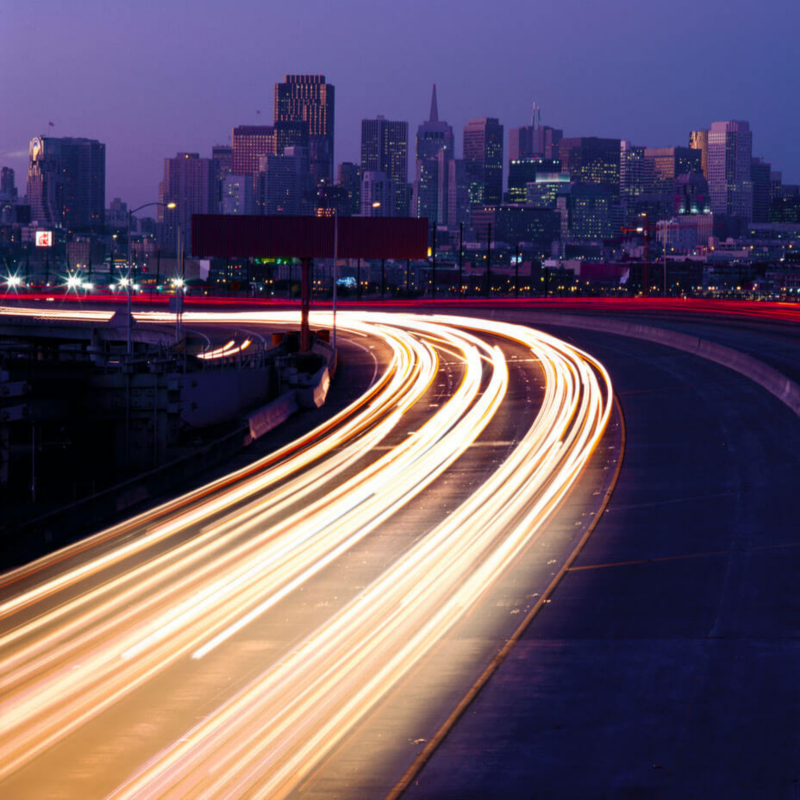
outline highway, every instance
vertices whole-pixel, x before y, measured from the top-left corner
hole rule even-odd
[[[417,701],[425,714],[436,695],[442,642],[498,605],[498,587],[515,585],[534,545],[546,547],[542,587],[566,561],[611,482],[608,464],[592,472],[614,409],[611,379],[600,361],[549,334],[508,323],[457,316],[343,312],[337,318],[343,338],[379,353],[377,375],[365,394],[306,434],[254,463],[0,578],[0,797],[46,797],[286,797],[327,776],[337,787],[329,796],[375,796],[376,785],[348,793],[346,775],[335,765],[337,748],[373,725],[407,681],[429,687]],[[185,324],[225,331],[208,353],[223,356],[249,340],[227,338],[229,329],[264,330],[294,323],[294,312],[195,312],[184,314]],[[462,662],[456,695],[493,654],[490,649]],[[382,777],[379,792],[388,791],[414,755],[406,750]],[[101,320],[107,313],[35,309],[37,315]],[[502,641],[519,608],[504,609],[496,639]],[[141,321],[170,322],[171,315],[151,311],[136,315]],[[312,314],[312,326],[330,327],[330,314]],[[523,599],[538,595],[529,584],[513,590]],[[450,694],[433,716],[449,714]]]

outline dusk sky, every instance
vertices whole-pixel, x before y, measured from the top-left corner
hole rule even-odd
[[[542,122],[564,129],[566,136],[592,135],[626,138],[645,146],[686,145],[691,129],[708,127],[713,120],[747,119],[753,131],[753,155],[764,157],[784,173],[784,182],[800,182],[800,112],[796,45],[800,13],[799,0],[672,0],[582,0],[477,2],[332,0],[277,3],[260,0],[149,0],[128,4],[94,0],[41,0],[34,5],[4,1],[2,13],[3,46],[0,50],[0,166],[14,167],[21,195],[25,190],[28,142],[34,135],[85,136],[107,143],[107,204],[117,195],[133,206],[157,199],[164,158],[183,150],[209,157],[212,145],[229,143],[233,125],[272,123],[274,84],[289,73],[322,73],[336,88],[335,163],[359,160],[360,120],[378,115],[410,122],[409,167],[413,163],[415,127],[427,117],[432,82],[438,86],[440,117],[453,125],[460,158],[463,126],[469,118],[496,116],[507,129],[529,123],[532,101],[543,106]]]

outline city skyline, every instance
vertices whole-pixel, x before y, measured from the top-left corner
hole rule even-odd
[[[426,119],[432,83],[438,84],[440,118],[453,126],[460,156],[462,130],[470,118],[497,117],[507,131],[528,124],[533,101],[543,107],[542,123],[563,129],[566,136],[618,137],[646,147],[687,146],[689,133],[717,120],[748,119],[754,132],[753,155],[765,158],[791,182],[800,180],[800,156],[789,135],[800,113],[781,99],[792,95],[790,20],[800,19],[797,5],[778,0],[769,4],[780,16],[753,14],[748,5],[711,2],[699,8],[681,0],[662,9],[658,27],[632,3],[618,0],[595,10],[570,1],[555,8],[532,9],[518,2],[507,2],[504,14],[492,14],[474,2],[460,6],[457,39],[441,34],[444,9],[426,7],[425,25],[413,11],[414,2],[392,11],[352,2],[350,10],[360,9],[359,26],[348,25],[349,14],[313,1],[301,12],[240,2],[235,9],[252,15],[247,30],[286,28],[298,36],[276,37],[268,50],[249,55],[238,47],[236,59],[214,57],[213,44],[244,37],[241,12],[224,19],[210,3],[177,4],[152,14],[146,7],[113,11],[91,0],[76,11],[45,0],[34,25],[24,10],[11,8],[5,14],[12,36],[0,59],[4,75],[25,75],[25,83],[7,79],[0,87],[6,122],[0,130],[0,163],[24,175],[30,139],[41,134],[93,138],[108,145],[107,198],[119,196],[132,205],[155,200],[164,159],[186,150],[208,157],[214,144],[229,144],[234,125],[272,125],[273,86],[287,74],[323,74],[337,89],[334,164],[359,161],[361,120],[378,117],[409,122],[410,131]],[[614,39],[594,35],[599,25],[616,16]],[[315,56],[297,57],[296,38],[302,36]],[[387,31],[384,36],[364,39],[359,32],[374,27]],[[71,33],[80,30],[85,44],[77,51]],[[47,59],[29,59],[29,52],[45,50]],[[525,68],[509,53],[526,52]],[[59,86],[50,77],[58,64]]]

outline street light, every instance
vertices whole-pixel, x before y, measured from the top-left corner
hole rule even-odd
[[[135,280],[131,276],[132,254],[132,244],[131,240],[132,214],[144,208],[152,206],[161,206],[169,209],[173,209],[177,207],[177,203],[173,202],[166,203],[155,201],[144,204],[134,209],[128,211],[127,242],[127,251],[128,274],[125,281],[122,285],[127,288],[127,311],[128,315],[127,336],[127,354],[130,358],[132,354],[132,293]]]

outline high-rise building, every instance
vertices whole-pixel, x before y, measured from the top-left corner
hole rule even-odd
[[[645,159],[645,147],[633,145],[629,140],[621,140],[620,145],[620,198],[628,212],[627,221],[630,221],[630,215],[637,198],[647,191],[650,182],[648,178],[648,167],[653,167]]]
[[[429,119],[418,127],[416,138],[416,159],[412,206],[412,216],[429,219],[430,223],[447,224],[439,215],[442,205],[439,198],[441,184],[439,177],[440,152],[444,151],[443,160],[448,163],[454,156],[454,140],[452,128],[448,123],[439,120],[436,87],[434,83],[432,94]]]
[[[645,148],[644,156],[647,163],[646,171],[649,182],[648,191],[653,193],[674,194],[676,178],[680,175],[702,172],[701,160],[701,152],[697,149],[681,147],[672,147],[668,148]]]
[[[262,215],[305,215],[310,213],[315,203],[315,183],[309,168],[309,153],[307,147],[285,147],[283,154],[273,154],[262,156],[259,161],[258,192],[258,201]]]
[[[255,213],[254,190],[254,182],[252,176],[229,173],[222,178],[221,187],[220,213],[227,215],[250,215]]]
[[[711,209],[713,213],[734,216],[746,221],[751,221],[753,212],[753,186],[751,178],[752,146],[752,135],[748,121],[723,121],[713,123],[709,132],[708,155],[708,177]]]
[[[277,154],[277,143],[274,126],[253,126],[252,125],[234,127],[232,133],[232,156],[231,173],[241,175],[255,175],[258,171],[260,157],[269,154]]]
[[[13,169],[8,167],[3,167],[0,170],[0,195],[3,199],[11,201],[17,197],[17,190],[15,186],[15,173]]]
[[[496,118],[471,119],[464,129],[464,140],[463,154],[467,167],[470,206],[499,205],[502,201],[503,163],[503,127]]]
[[[752,222],[759,223],[769,222],[770,216],[771,194],[771,165],[760,158],[753,158],[751,162],[751,181],[753,189],[753,207]]]
[[[561,165],[559,160],[541,158],[541,157],[528,156],[522,158],[509,160],[509,167],[507,202],[525,204],[527,200],[527,184],[536,182],[537,176],[542,173],[549,173],[560,172]]]
[[[620,183],[621,140],[592,137],[562,138],[558,145],[562,171],[569,174],[573,182],[601,186],[607,188],[615,199],[619,197]]]
[[[327,83],[324,75],[286,75],[283,83],[276,83],[274,97],[274,123],[304,121],[308,124],[308,140],[310,170],[317,183],[324,181],[331,182],[333,178],[335,87]]]
[[[104,227],[105,209],[105,144],[95,140],[83,138],[54,138],[41,136],[32,139],[29,149],[29,166],[27,178],[27,193],[33,219],[44,225],[75,230],[100,230]]]
[[[445,219],[448,228],[455,230],[462,224],[467,225],[469,221],[469,190],[466,163],[463,159],[450,159],[447,163],[448,172],[447,181],[447,213]]]
[[[690,132],[689,147],[701,151],[701,168],[704,176],[708,179],[708,152],[709,130],[699,130]]]
[[[351,162],[343,162],[338,166],[337,184],[343,188],[347,193],[348,200],[347,205],[347,215],[353,215],[360,214],[361,204],[361,170],[360,166]]]
[[[215,196],[215,201],[221,213],[227,213],[222,210],[223,194],[223,185],[226,177],[232,174],[233,151],[232,146],[226,145],[216,145],[212,147],[212,159],[214,170]]]
[[[396,189],[394,181],[383,171],[365,171],[362,176],[361,193],[361,215],[369,217],[394,217],[394,205],[396,197]]]
[[[563,130],[541,125],[541,109],[534,103],[531,125],[509,130],[509,161],[517,161],[533,157],[543,158],[550,160],[558,157],[558,143],[563,137]]]
[[[159,186],[159,205],[157,211],[157,221],[162,224],[161,239],[162,250],[166,253],[175,252],[178,230],[180,230],[182,251],[187,255],[191,255],[191,223],[193,214],[204,214],[215,213],[217,209],[215,179],[215,168],[213,159],[200,158],[198,153],[179,153],[173,158],[164,159],[164,177]],[[165,204],[176,203],[176,208],[167,209]]]
[[[408,216],[407,194],[408,168],[408,122],[390,121],[379,115],[375,120],[362,120],[361,151],[361,166],[362,174],[369,172],[383,172],[395,184],[395,197],[393,203],[393,216]]]

